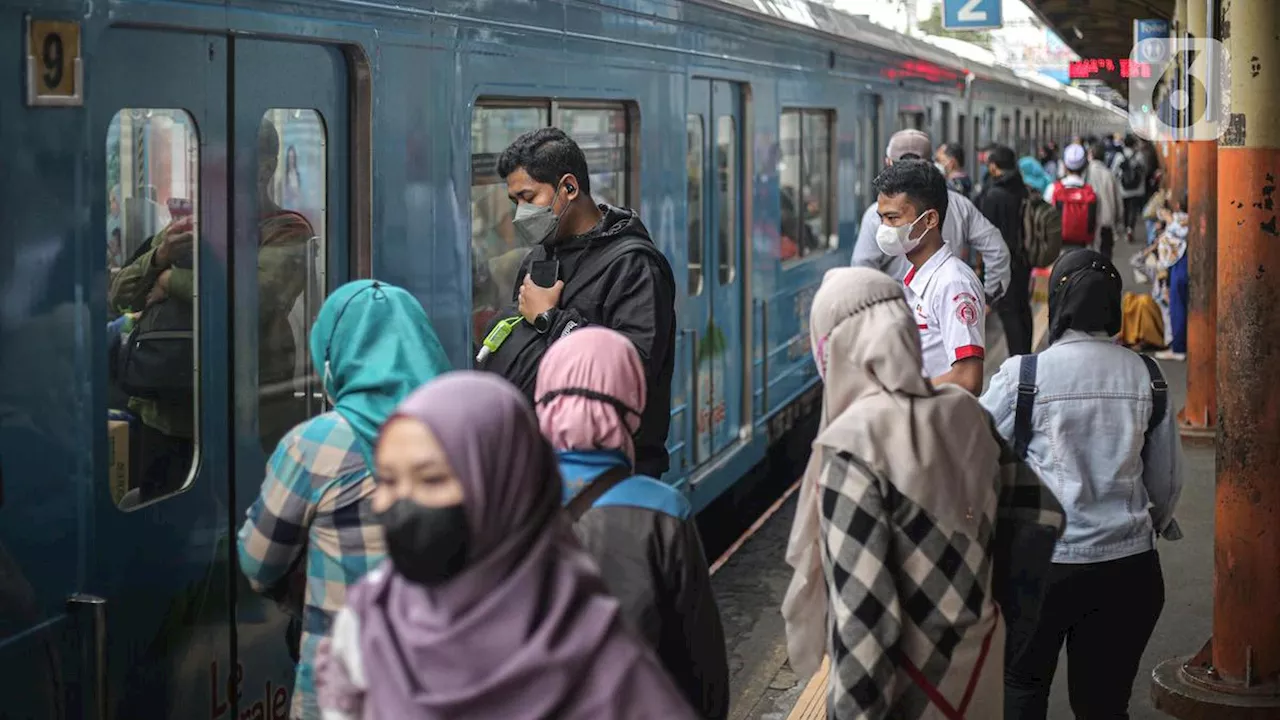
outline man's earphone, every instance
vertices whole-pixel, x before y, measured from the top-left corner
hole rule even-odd
[[[331,373],[330,355],[331,347],[342,317],[345,312],[353,300],[360,296],[366,290],[380,290],[381,286],[379,282],[375,280],[369,286],[355,293],[345,302],[336,315],[330,335],[325,347],[323,377],[323,387],[326,393],[332,378]]]

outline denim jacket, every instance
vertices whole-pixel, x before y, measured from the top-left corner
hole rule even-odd
[[[1144,436],[1153,408],[1150,378],[1142,359],[1130,350],[1090,334],[1070,331],[1039,355],[1031,436],[1026,461],[1057,496],[1067,514],[1067,528],[1054,549],[1054,563],[1096,563],[1123,558],[1153,549],[1156,534],[1171,540],[1182,537],[1172,515],[1182,487],[1182,452],[1172,404],[1167,404],[1164,418],[1151,434],[1148,448]],[[1021,358],[1006,360],[980,400],[994,418],[999,433],[1012,443]]]

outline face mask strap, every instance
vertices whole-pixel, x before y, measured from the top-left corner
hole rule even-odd
[[[617,398],[613,396],[584,388],[563,388],[550,391],[538,398],[536,405],[541,406],[558,397],[565,396],[572,396],[581,397],[605,403],[614,407],[622,417],[624,424],[626,415],[633,415],[640,419],[642,414],[630,407]]]

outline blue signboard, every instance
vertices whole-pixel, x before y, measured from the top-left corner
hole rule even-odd
[[[948,30],[984,30],[1001,28],[1002,22],[1002,0],[943,0],[943,27]]]
[[[1131,59],[1152,65],[1160,65],[1166,61],[1168,48],[1165,43],[1150,43],[1143,45],[1143,40],[1169,40],[1170,26],[1168,21],[1160,19],[1135,19],[1134,24],[1134,51]]]

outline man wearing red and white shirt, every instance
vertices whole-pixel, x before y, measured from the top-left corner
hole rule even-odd
[[[923,161],[901,161],[890,166],[877,177],[874,184],[878,191],[878,211],[882,224],[876,233],[876,242],[886,255],[905,257],[911,266],[904,279],[906,299],[915,316],[921,339],[924,373],[936,384],[953,383],[976,395],[980,393],[983,382],[985,312],[983,286],[969,266],[953,255],[944,242],[941,231],[948,207],[948,196],[945,180],[933,164]]]

